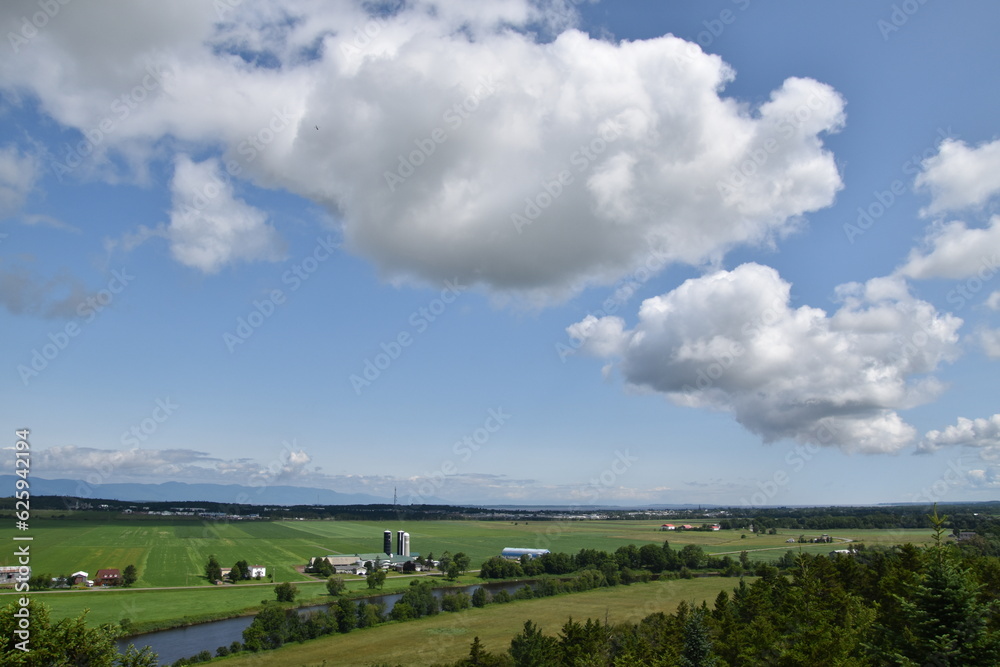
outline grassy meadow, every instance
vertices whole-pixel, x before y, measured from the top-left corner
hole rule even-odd
[[[675,548],[696,543],[712,554],[750,552],[754,559],[774,560],[790,549],[822,554],[845,546],[844,540],[862,541],[868,544],[927,543],[931,537],[929,531],[854,530],[829,532],[835,544],[786,544],[786,539],[799,537],[799,531],[779,530],[777,535],[755,535],[738,531],[659,531],[660,521],[426,521],[392,522],[337,521],[269,521],[219,523],[190,519],[112,515],[95,520],[92,514],[86,518],[32,519],[31,565],[34,573],[48,573],[57,576],[84,569],[93,577],[99,569],[135,565],[140,573],[135,588],[195,587],[175,590],[97,590],[38,592],[38,597],[53,608],[53,618],[76,615],[88,607],[92,624],[128,618],[138,624],[166,624],[195,615],[220,616],[252,612],[262,599],[273,598],[271,587],[248,584],[213,586],[204,579],[203,568],[210,554],[215,554],[224,568],[241,559],[266,566],[276,581],[298,582],[306,598],[317,599],[325,593],[320,582],[295,570],[315,555],[380,551],[384,529],[409,531],[412,551],[425,555],[464,551],[471,557],[473,569],[505,547],[539,547],[573,554],[586,547],[610,552],[624,545],[669,542]],[[0,538],[10,543],[15,530],[3,527]],[[14,564],[12,550],[7,556],[0,555],[0,565]],[[15,593],[9,589],[0,591],[0,605]],[[386,591],[409,581],[388,579]],[[353,590],[366,587],[362,577],[349,584]]]
[[[711,604],[721,590],[731,590],[739,581],[730,578],[707,577],[688,580],[674,580],[608,588],[546,598],[518,601],[455,613],[444,613],[401,623],[391,623],[340,635],[333,635],[259,654],[242,654],[216,661],[225,667],[274,666],[361,666],[386,663],[418,667],[465,658],[474,637],[478,636],[487,650],[495,652],[506,650],[512,637],[522,630],[524,621],[530,619],[548,634],[555,635],[570,616],[581,621],[591,618],[612,623],[635,622],[657,611],[674,611],[681,601]]]

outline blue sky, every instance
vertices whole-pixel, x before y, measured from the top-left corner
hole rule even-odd
[[[996,366],[1000,358],[998,48],[993,34],[1000,10],[989,2],[845,2],[505,2],[409,2],[373,9],[357,4],[243,2],[195,3],[6,3],[0,12],[7,52],[0,65],[0,315],[4,351],[0,387],[8,428],[31,428],[35,477],[88,479],[96,496],[101,483],[183,481],[317,486],[416,502],[606,504],[834,504],[995,499],[1000,480]]]

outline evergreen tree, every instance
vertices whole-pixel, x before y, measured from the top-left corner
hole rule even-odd
[[[205,567],[206,578],[212,583],[222,579],[221,567],[217,559],[214,555],[210,555],[207,563]]]
[[[909,597],[901,601],[902,614],[908,620],[903,638],[892,657],[904,665],[976,666],[997,665],[1000,661],[1000,636],[987,625],[996,608],[994,603],[979,602],[980,587],[970,572],[959,564],[953,549],[942,542],[946,517],[938,516],[936,506],[933,515],[929,517],[934,528],[934,545],[925,552],[926,573],[911,589]]]
[[[525,621],[524,630],[512,639],[509,651],[516,667],[546,667],[558,665],[558,643],[555,638],[544,635],[531,620]]]
[[[717,663],[716,659],[712,653],[712,642],[707,624],[705,619],[706,615],[704,608],[699,608],[689,615],[683,629],[683,649],[680,661],[681,667],[714,667]]]
[[[137,569],[134,565],[130,564],[123,570],[122,577],[122,583],[123,587],[130,587],[137,581],[138,577]]]

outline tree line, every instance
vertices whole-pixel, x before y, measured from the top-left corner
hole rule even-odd
[[[603,665],[710,667],[848,665],[859,667],[890,665],[948,667],[985,667],[1000,664],[1000,561],[973,545],[958,545],[945,541],[943,520],[935,515],[931,518],[935,539],[932,546],[922,549],[909,545],[868,549],[853,555],[816,556],[799,553],[786,577],[770,571],[751,584],[742,579],[731,592],[721,591],[711,606],[682,603],[673,613],[654,612],[637,623],[605,624],[589,619],[584,624],[569,618],[556,635],[545,635],[529,620],[503,651],[491,653],[475,637],[468,657],[444,667],[489,666],[573,667]]]

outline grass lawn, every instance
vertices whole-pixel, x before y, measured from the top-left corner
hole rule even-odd
[[[486,649],[492,652],[507,650],[511,638],[523,628],[524,621],[530,619],[548,634],[555,635],[570,616],[581,621],[592,618],[611,623],[634,622],[656,611],[672,612],[680,601],[700,603],[705,599],[710,605],[720,590],[731,590],[739,581],[731,578],[708,577],[633,585],[488,606],[456,613],[446,613],[402,623],[392,623],[343,635],[335,635],[258,654],[243,654],[216,661],[226,667],[261,666],[314,666],[367,665],[384,662],[416,667],[437,662],[454,661],[466,656],[474,637],[479,636]]]

